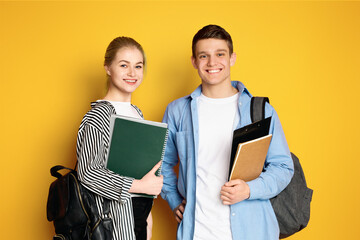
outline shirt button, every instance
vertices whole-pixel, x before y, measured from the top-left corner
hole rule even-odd
[[[235,216],[237,214],[233,213],[232,212],[232,216]]]
[[[242,103],[242,102],[240,102],[239,104],[241,107]]]

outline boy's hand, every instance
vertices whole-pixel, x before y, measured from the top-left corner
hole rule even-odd
[[[236,179],[228,182],[223,185],[221,189],[221,199],[224,205],[231,205],[239,202],[249,198],[250,196],[250,189],[247,183],[244,181],[240,179]]]
[[[182,220],[184,211],[185,211],[186,200],[184,199],[180,205],[173,210],[175,217],[176,220],[179,224]]]

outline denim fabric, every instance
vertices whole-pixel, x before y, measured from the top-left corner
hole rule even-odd
[[[169,104],[164,115],[163,122],[168,123],[169,135],[162,167],[162,174],[164,177],[164,184],[161,195],[169,204],[172,209],[176,208],[185,198],[187,202],[182,221],[178,226],[177,239],[182,240],[192,240],[194,231],[195,202],[196,194],[196,172],[198,145],[198,120],[196,99],[201,95],[201,84],[192,94],[176,100]],[[270,133],[273,135],[265,163],[265,171],[256,179],[248,182],[250,189],[250,198],[230,206],[230,214],[231,230],[233,239],[258,240],[272,240],[279,239],[279,230],[278,223],[269,199],[275,196],[283,190],[290,181],[293,174],[293,164],[283,130],[277,114],[271,105],[266,104],[265,109],[265,117],[273,116],[270,127]],[[233,81],[232,85],[238,89],[240,93],[238,104],[240,119],[237,125],[236,129],[242,127],[251,123],[250,114],[250,101],[252,96],[241,82]],[[173,168],[179,161],[179,177],[177,178]]]

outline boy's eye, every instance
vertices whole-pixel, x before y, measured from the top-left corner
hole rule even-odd
[[[202,59],[206,58],[206,55],[199,55],[199,58]]]
[[[218,53],[217,55],[220,57],[226,55],[223,53]]]

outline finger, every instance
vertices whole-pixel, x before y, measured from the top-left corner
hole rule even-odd
[[[177,216],[175,216],[176,221],[179,223],[181,222],[181,219]]]
[[[179,219],[182,219],[183,217],[183,215],[181,211],[179,209],[178,211],[177,209],[176,214]]]
[[[233,199],[233,195],[232,195],[228,193],[221,193],[220,198],[221,200],[225,200],[230,201]]]
[[[238,179],[233,179],[235,180],[230,180],[230,181],[225,183],[224,185],[228,187],[229,187],[240,184],[242,180]]]
[[[161,184],[162,186],[163,182],[163,176],[161,175],[159,176],[155,176],[156,180],[156,183]]]
[[[178,209],[181,213],[184,213],[184,209],[185,210],[183,205],[180,205]]]
[[[222,187],[221,190],[221,192],[225,192],[231,194],[231,192],[233,188],[234,187]]]
[[[232,194],[226,191],[222,191],[220,192],[221,196],[225,196],[228,197]]]
[[[226,205],[231,205],[231,202],[229,201],[223,201],[223,204]]]
[[[149,171],[155,174],[156,171],[160,168],[161,164],[162,161],[160,161]]]
[[[230,198],[225,196],[222,196],[220,197],[222,201],[231,201],[231,199]]]

